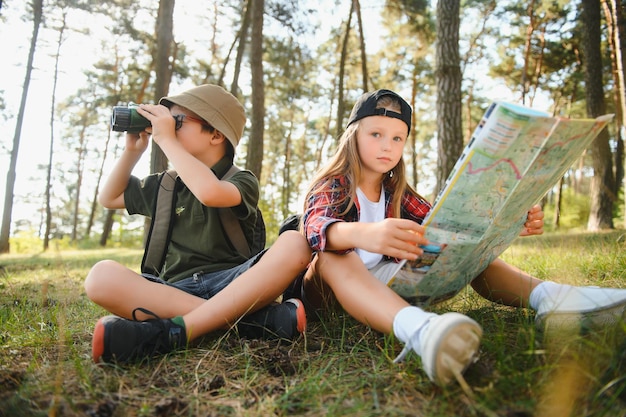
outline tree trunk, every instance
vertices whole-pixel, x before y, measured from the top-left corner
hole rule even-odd
[[[441,189],[463,149],[461,95],[461,77],[459,50],[460,0],[437,0],[437,33],[436,56],[437,104],[438,157],[437,172],[436,195]]]
[[[155,69],[156,78],[155,85],[155,93],[154,102],[157,103],[160,99],[168,94],[172,73],[172,69],[170,61],[173,42],[173,15],[175,0],[160,0],[156,27],[157,45],[156,44]],[[151,161],[151,172],[161,172],[167,170],[168,166],[168,161],[162,150],[157,146],[152,146]]]
[[[615,56],[617,77],[620,82],[619,95],[619,107],[621,111],[621,119],[619,124],[618,151],[615,159],[616,163],[616,191],[623,187],[625,172],[624,166],[625,146],[626,139],[623,135],[626,130],[626,121],[624,120],[626,113],[626,21],[625,11],[626,4],[622,1],[611,0],[613,11],[615,31],[614,30],[615,48]],[[624,224],[626,227],[626,188],[624,188]]]
[[[553,223],[555,230],[558,230],[560,226],[560,219],[562,204],[562,194],[564,181],[564,177],[561,177],[558,183],[558,186],[555,194],[555,198],[554,202],[555,208]]]
[[[352,14],[353,14],[354,2],[351,2],[350,10],[343,41],[340,58],[338,81],[338,88],[337,86],[338,95],[337,99],[338,101],[337,114],[336,137],[339,138],[343,131],[343,117],[345,110],[344,93],[343,95],[344,80],[345,66],[347,55],[349,35],[350,34]]]
[[[610,47],[612,76],[614,84],[613,95],[615,110],[615,122],[617,135],[616,140],[616,149],[614,157],[615,171],[615,177],[613,193],[618,196],[624,176],[624,139],[623,134],[626,127],[624,124],[624,111],[626,108],[624,83],[623,60],[621,55],[622,51],[620,45],[621,41],[620,32],[621,9],[615,0],[609,2],[603,1],[602,3],[608,30],[608,43]]]
[[[599,0],[583,0],[581,15],[583,29],[582,40],[584,59],[587,110],[588,116],[594,118],[605,113],[606,108],[604,100],[602,76],[603,72],[602,62],[600,4]],[[590,147],[593,164],[594,174],[591,183],[591,206],[587,229],[591,231],[613,228],[612,211],[616,197],[613,193],[614,187],[614,179],[612,167],[612,156],[609,144],[609,135],[606,127],[596,138]]]
[[[252,10],[253,6],[251,0],[246,2],[246,6],[242,20],[241,27],[238,36],[239,43],[235,60],[233,79],[231,85],[230,92],[236,97],[240,96],[238,80],[241,69],[241,65],[245,52],[250,24]],[[227,61],[224,64],[224,71],[226,66]]]
[[[104,145],[104,151],[98,171],[97,176],[96,185],[94,191],[86,233],[86,237],[90,237],[91,228],[92,228],[96,213],[98,209],[98,203],[97,198],[99,194],[99,188],[103,176],[106,159],[108,154],[108,150],[111,138],[111,130],[109,130],[107,134],[107,138]]]
[[[357,0],[353,0],[354,8],[356,12],[360,43],[361,55],[362,82],[362,84],[364,93],[369,91],[368,82],[367,59],[366,51],[365,40],[363,32],[363,26],[362,22],[361,13],[360,2]]]
[[[58,29],[57,47],[55,55],[55,61],[53,75],[53,85],[50,112],[50,138],[48,164],[46,172],[45,197],[45,223],[43,235],[43,250],[45,251],[49,248],[49,244],[51,229],[52,217],[50,199],[51,201],[51,193],[52,171],[54,148],[54,124],[55,118],[56,96],[58,80],[60,50],[64,40],[63,36],[65,32],[66,24],[66,14],[65,11],[62,15],[61,25]]]
[[[78,239],[78,230],[79,216],[80,202],[82,187],[84,172],[86,149],[86,137],[85,133],[87,129],[88,121],[88,115],[85,113],[81,119],[82,125],[79,137],[79,146],[77,150],[76,163],[76,168],[77,176],[75,188],[74,207],[73,206],[72,222],[71,241],[74,242]]]
[[[10,249],[9,237],[10,237],[14,191],[16,176],[16,168],[20,142],[21,132],[29,86],[31,78],[34,57],[40,25],[42,21],[43,7],[43,0],[32,0],[33,20],[33,33],[30,45],[26,67],[26,71],[19,111],[18,112],[11,153],[9,168],[7,174],[3,212],[2,226],[0,232],[0,253],[8,253]]]
[[[526,29],[526,35],[524,49],[524,63],[521,76],[522,78],[520,83],[522,87],[522,94],[521,101],[523,105],[525,105],[530,83],[528,79],[529,66],[532,52],[532,38],[535,28],[535,24],[534,7],[535,1],[531,0],[526,8],[529,19],[529,23]]]
[[[160,99],[168,94],[172,73],[172,68],[170,62],[173,39],[173,13],[175,0],[160,0],[156,26],[156,31],[157,43],[156,41],[155,71],[156,77],[154,102],[157,103]],[[150,172],[154,173],[164,171],[168,169],[168,162],[167,158],[159,146],[152,146],[150,168]],[[149,233],[150,223],[150,218],[144,219],[144,241]]]
[[[116,210],[107,209],[106,212],[105,221],[103,227],[103,232],[100,238],[100,242],[99,243],[101,247],[105,247],[111,233],[112,227],[114,221],[114,217]]]
[[[252,2],[251,29],[251,49],[250,64],[251,68],[252,106],[251,129],[249,137],[249,145],[247,150],[246,169],[251,171],[261,180],[264,140],[265,99],[264,88],[263,61],[263,22],[264,0],[256,0]]]

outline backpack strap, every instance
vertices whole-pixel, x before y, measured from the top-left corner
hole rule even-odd
[[[218,209],[222,225],[230,241],[238,252],[249,259],[251,256],[251,250],[248,242],[244,234],[239,221],[230,207],[223,207]],[[233,164],[230,169],[224,175],[220,180],[225,180],[231,177],[241,170]]]
[[[168,170],[161,175],[157,196],[156,204],[145,246],[144,254],[141,265],[141,272],[158,275],[162,268],[171,235],[171,219],[173,208],[175,203],[174,199],[177,174],[175,170]]]
[[[151,220],[151,224],[145,247],[144,255],[142,260],[141,269],[142,273],[149,273],[153,275],[158,275],[162,268],[171,236],[172,222],[172,214],[175,203],[174,199],[177,175],[176,171],[172,169],[162,174],[158,191],[155,210]],[[220,221],[228,238],[237,251],[249,259],[251,255],[251,250],[238,219],[229,207],[217,208],[220,217]],[[221,180],[226,180],[241,170],[233,164],[230,169],[224,174]]]

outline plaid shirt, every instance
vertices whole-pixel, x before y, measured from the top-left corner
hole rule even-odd
[[[337,206],[337,202],[342,200],[346,196],[347,188],[347,179],[343,176],[333,178],[328,188],[312,196],[308,199],[303,218],[304,232],[311,248],[315,251],[325,251],[327,242],[326,231],[331,224],[342,221],[351,222],[358,222],[360,217],[360,205],[358,199],[354,197],[355,203],[348,213],[341,215],[347,206],[347,202],[341,206]],[[429,202],[406,191],[402,199],[401,218],[413,220],[421,224],[425,217],[432,207]],[[385,188],[385,218],[392,217],[393,209],[391,202],[392,192]],[[355,249],[354,248],[335,252],[339,253],[347,253]]]

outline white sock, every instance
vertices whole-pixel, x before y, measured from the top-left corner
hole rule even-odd
[[[393,330],[394,334],[398,339],[406,344],[410,344],[413,349],[421,356],[421,341],[419,341],[419,334],[423,333],[427,323],[430,318],[437,315],[434,313],[427,312],[420,308],[413,306],[407,306],[399,311],[394,318],[393,323]]]
[[[562,290],[564,285],[549,281],[544,281],[532,290],[529,297],[529,305],[533,310],[538,310],[541,302],[545,297],[549,297],[553,300]]]

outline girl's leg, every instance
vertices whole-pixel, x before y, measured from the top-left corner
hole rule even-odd
[[[478,349],[482,332],[480,326],[469,318],[457,313],[448,313],[441,315],[426,312],[418,307],[411,306],[403,299],[370,273],[355,252],[343,255],[325,252],[318,254],[312,265],[314,275],[319,277],[329,286],[337,300],[352,317],[380,332],[394,335],[406,345],[395,361],[402,360],[409,350],[413,350],[421,357],[424,370],[432,381],[442,385],[451,381],[455,375],[463,372],[472,361]],[[309,287],[316,282],[309,282]]]
[[[577,329],[582,325],[589,328],[609,325],[626,319],[626,289],[575,286],[539,280],[497,258],[485,271],[472,281],[471,285],[481,296],[492,301],[515,307],[529,307],[536,311],[535,321],[539,327],[551,326]]]
[[[170,286],[152,282],[137,273],[114,261],[106,260],[99,262],[92,267],[85,281],[84,286],[87,296],[94,302],[113,314],[126,318],[132,318],[132,313],[135,308],[142,307],[153,312],[161,317],[172,317],[185,314],[202,305],[205,300]]]
[[[345,311],[357,320],[382,333],[391,334],[393,329],[393,321],[398,312],[409,305],[407,302],[371,274],[355,252],[343,255],[328,252],[318,253],[310,269],[310,273],[305,280],[305,294],[308,301],[319,307],[332,303],[333,295]]]
[[[517,307],[529,307],[529,302],[530,294],[535,287],[544,281],[542,281],[506,263],[498,258],[491,263],[482,273],[471,282],[471,285],[478,294],[491,301],[506,305]]]
[[[311,258],[311,251],[307,242],[299,232],[289,231],[282,234],[257,263],[214,296],[183,316],[188,337],[192,339],[234,323],[243,316],[270,304],[284,291],[297,275],[307,267]]]

